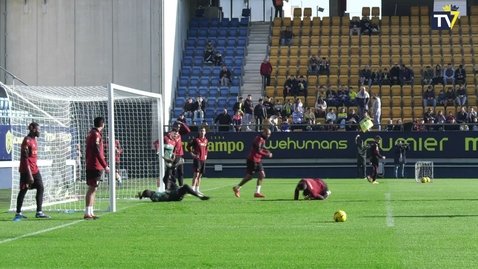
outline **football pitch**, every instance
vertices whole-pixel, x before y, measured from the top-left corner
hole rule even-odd
[[[332,194],[326,201],[293,201],[293,195],[298,179],[266,179],[261,190],[267,199],[253,198],[256,183],[251,181],[241,189],[241,199],[236,198],[231,188],[239,179],[204,179],[200,189],[212,200],[202,201],[190,195],[181,202],[153,203],[149,200],[118,201],[118,213],[103,213],[98,221],[82,221],[83,213],[63,214],[51,212],[52,220],[34,220],[34,213],[25,213],[30,219],[13,222],[13,213],[6,213],[11,192],[4,190],[0,191],[0,252],[1,268],[246,268],[476,268],[478,263],[476,252],[478,236],[478,200],[476,179],[440,179],[428,184],[416,183],[411,179],[399,180],[395,179],[381,180],[379,185],[373,185],[362,179],[326,179]],[[343,223],[333,222],[333,215],[336,210],[344,210],[349,218]]]

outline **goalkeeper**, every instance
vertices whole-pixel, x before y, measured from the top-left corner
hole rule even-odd
[[[175,184],[176,180],[174,176],[176,167],[185,163],[183,158],[175,158],[174,153],[176,146],[176,136],[178,132],[177,128],[173,128],[168,134],[168,135],[164,137],[164,154],[163,158],[165,161],[165,172],[164,176],[162,180],[165,185],[165,189],[171,189],[171,184]],[[160,184],[158,181],[158,192],[159,190]]]
[[[210,198],[209,196],[205,196],[196,192],[190,187],[186,184],[178,188],[175,183],[171,183],[175,186],[163,192],[156,192],[149,190],[144,190],[142,193],[138,192],[139,199],[142,199],[143,197],[150,198],[152,202],[165,202],[182,201],[186,194],[190,194],[197,197],[202,200],[209,200]]]
[[[331,193],[328,189],[327,185],[322,179],[314,178],[305,178],[300,180],[295,190],[294,196],[294,200],[298,200],[300,191],[303,191],[303,195],[304,195],[306,200],[324,200],[328,198]]]

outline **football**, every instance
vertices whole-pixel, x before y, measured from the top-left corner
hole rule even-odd
[[[422,177],[421,180],[422,183],[427,183],[427,178],[426,177]]]
[[[347,216],[345,212],[341,210],[339,210],[334,213],[334,218],[335,222],[345,222],[347,218]]]
[[[429,183],[431,182],[431,179],[428,177],[426,177],[426,182]]]

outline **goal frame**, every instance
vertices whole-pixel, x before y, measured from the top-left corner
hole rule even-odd
[[[430,182],[433,182],[434,180],[434,162],[432,161],[417,161],[415,164],[415,180],[417,183],[421,183],[421,179],[419,174],[418,169],[419,164],[429,164],[431,167],[431,175],[427,176],[430,177]]]

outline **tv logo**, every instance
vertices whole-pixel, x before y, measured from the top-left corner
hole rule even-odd
[[[431,28],[433,29],[431,30],[452,30],[459,16],[460,12],[457,10],[460,8],[454,5],[447,5],[443,7],[443,11],[433,12],[432,24]]]

